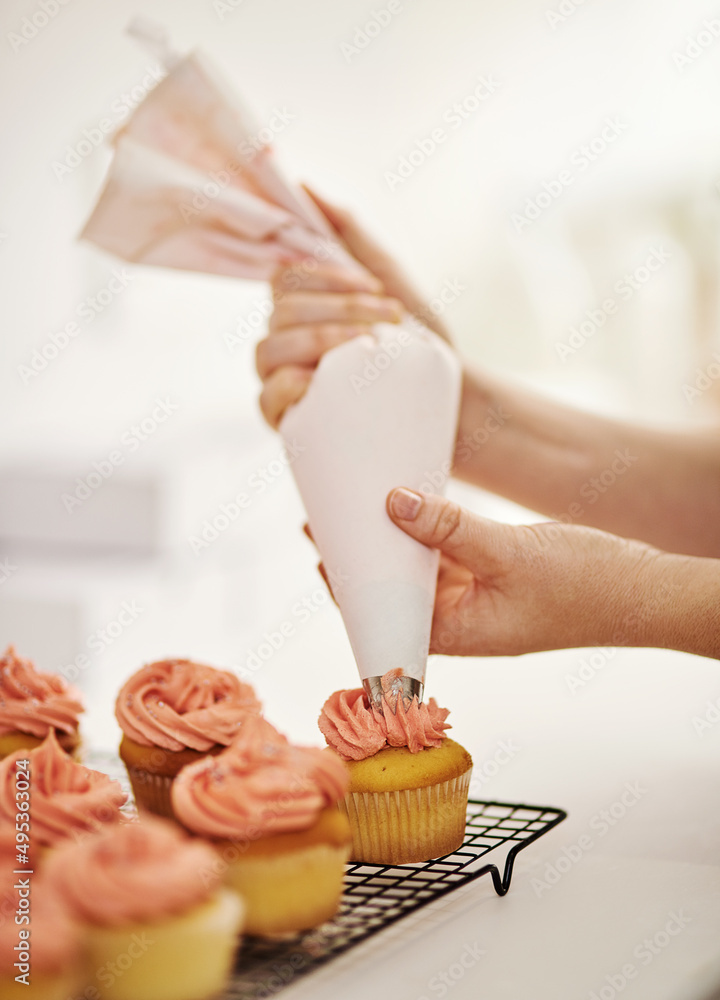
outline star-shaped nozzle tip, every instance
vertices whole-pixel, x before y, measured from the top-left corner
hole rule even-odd
[[[387,674],[383,677],[379,675],[373,676],[363,679],[363,686],[371,706],[382,712],[387,708],[388,704],[396,707],[398,698],[402,698],[408,708],[416,696],[420,703],[423,698],[424,685],[422,681],[410,676],[398,674],[389,678]]]

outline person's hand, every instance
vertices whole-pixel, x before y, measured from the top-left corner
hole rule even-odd
[[[381,283],[371,275],[353,274],[327,262],[299,278],[297,269],[279,272],[272,284],[275,306],[268,325],[268,336],[258,343],[256,350],[256,367],[263,384],[259,402],[264,417],[273,428],[277,427],[286,409],[304,395],[316,366],[324,353],[352,338],[369,332],[372,324],[378,322],[399,322],[403,315],[403,307],[396,299],[383,295]],[[290,275],[301,286],[291,291],[283,291],[283,284]]]
[[[313,261],[312,269],[301,264],[278,271],[272,284],[275,307],[268,326],[268,336],[257,344],[256,366],[263,383],[259,406],[269,424],[276,428],[287,408],[301,398],[308,386],[314,369],[325,352],[351,338],[368,332],[372,324],[378,322],[400,322],[406,311],[422,315],[423,321],[440,335],[447,338],[447,331],[425,306],[395,263],[361,228],[349,213],[334,207],[314,195],[314,199],[349,250],[366,269],[353,274],[333,263]]]
[[[351,212],[330,203],[306,186],[306,190],[326,217],[352,255],[373,275],[380,281],[385,294],[398,300],[408,312],[417,316],[430,329],[449,342],[451,338],[448,329],[438,316],[429,308],[427,302],[417,290],[398,264],[361,226]]]
[[[500,524],[474,514],[441,497],[417,493],[399,487],[388,495],[387,512],[396,525],[421,543],[441,551],[430,652],[452,655],[515,655],[542,650],[601,645],[642,645],[650,618],[648,598],[658,581],[653,576],[653,564],[665,554],[640,542],[630,541],[593,529],[550,522],[527,526]]]

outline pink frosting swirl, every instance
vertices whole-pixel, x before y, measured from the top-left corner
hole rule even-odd
[[[217,855],[209,845],[190,837],[170,822],[148,817],[139,822],[131,822],[102,831],[81,844],[68,845],[57,850],[46,862],[48,878],[60,892],[74,916],[82,922],[108,927],[117,927],[137,923],[145,924],[184,914],[209,899],[219,885],[220,876],[217,872]]]
[[[243,716],[248,713],[259,714],[261,706],[251,686],[240,681],[236,675],[188,660],[170,659],[149,664],[132,675],[121,689],[116,702],[115,715],[124,733],[131,739],[144,746],[157,746],[174,752],[189,748],[205,752],[217,744],[228,745],[236,734]]]
[[[347,793],[349,776],[343,763],[328,750],[293,746],[265,720],[258,717],[248,717],[233,744],[217,756],[205,758],[182,769],[172,786],[171,795],[175,814],[186,827],[194,832],[215,838],[256,839],[263,835],[308,829],[316,820],[322,809],[335,803]]]
[[[43,739],[52,728],[68,734],[76,732],[79,724],[79,715],[84,709],[79,692],[60,675],[38,671],[30,660],[18,657],[11,645],[0,660],[0,734],[18,731]]]
[[[361,760],[373,755],[386,746],[407,747],[414,754],[427,747],[439,747],[444,737],[444,731],[450,727],[446,720],[450,710],[440,708],[432,697],[427,703],[419,703],[416,696],[408,707],[393,689],[393,681],[400,674],[400,670],[391,670],[383,676],[383,710],[371,706],[363,688],[344,690],[333,693],[324,705],[317,723],[327,742],[344,760]]]
[[[77,838],[100,829],[108,823],[118,823],[123,817],[120,808],[128,799],[119,782],[112,780],[105,774],[88,768],[76,762],[61,749],[52,730],[40,746],[30,751],[17,750],[0,762],[0,828],[14,827],[16,814],[15,787],[16,761],[26,759],[30,761],[30,807],[31,841],[34,845],[54,846],[71,837]]]
[[[42,872],[32,865],[26,866],[33,874],[13,874],[16,869],[22,871],[24,866],[18,863],[14,831],[3,831],[0,835],[0,969],[10,971],[19,957],[13,946],[20,942],[19,931],[23,929],[30,932],[31,970],[40,974],[55,974],[71,967],[80,960],[80,933],[61,897]],[[14,917],[18,905],[17,882],[30,878],[30,896],[29,923],[16,924]]]

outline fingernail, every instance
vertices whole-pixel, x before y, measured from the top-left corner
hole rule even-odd
[[[392,491],[390,504],[392,513],[400,519],[411,521],[415,520],[422,506],[422,497],[418,494],[404,488],[399,488]]]

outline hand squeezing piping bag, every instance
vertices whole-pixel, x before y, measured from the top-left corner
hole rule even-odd
[[[389,520],[385,507],[387,492],[397,485],[438,492],[450,470],[459,404],[460,372],[457,360],[446,344],[416,321],[407,321],[399,326],[378,324],[368,334],[335,348],[323,358],[304,397],[286,413],[280,431],[296,455],[292,467],[318,547],[343,616],[363,684],[373,704],[381,702],[381,676],[400,667],[397,690],[405,696],[422,698],[439,556],[407,536]],[[270,279],[280,265],[309,258],[331,259],[349,271],[362,270],[305,192],[284,177],[268,144],[257,142],[264,130],[209,60],[197,53],[182,57],[171,48],[163,27],[141,18],[130,29],[166,67],[167,75],[133,112],[114,139],[114,156],[105,185],[82,236],[125,260],[257,280]]]
[[[401,485],[420,491],[441,493],[452,463],[460,399],[461,371],[455,354],[441,339],[416,322],[403,325],[376,324],[371,335],[356,337],[324,355],[303,398],[286,412],[279,430],[295,457],[291,468],[308,515],[310,527],[340,609],[366,693],[373,704],[382,703],[381,677],[393,668],[402,670],[395,693],[422,701],[439,559],[439,554],[409,537],[389,519],[385,501],[391,489]]]

